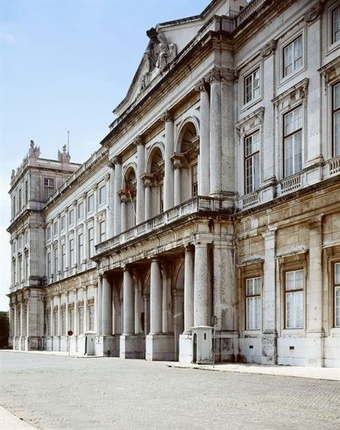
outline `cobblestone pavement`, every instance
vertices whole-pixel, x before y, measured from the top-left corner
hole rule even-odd
[[[0,353],[1,377],[0,405],[36,429],[74,429],[78,430],[137,429],[293,429],[340,429],[340,381],[333,381],[228,372],[212,372],[172,367],[160,362],[149,362],[142,360],[122,360],[114,358],[86,358],[6,352]]]

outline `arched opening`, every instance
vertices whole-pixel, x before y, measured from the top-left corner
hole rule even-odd
[[[164,170],[164,162],[163,155],[159,147],[155,147],[151,152],[146,176],[150,183],[151,187],[150,198],[150,202],[145,203],[149,205],[150,211],[150,216],[152,217],[157,215],[163,212],[164,208],[164,194],[163,190]]]
[[[135,171],[131,166],[126,172],[124,180],[123,198],[124,198],[123,202],[125,205],[125,221],[126,229],[133,228],[136,224],[136,204],[137,184]]]

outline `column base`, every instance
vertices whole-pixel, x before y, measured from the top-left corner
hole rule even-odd
[[[153,361],[174,361],[174,335],[154,334],[150,334],[146,336],[146,360]]]
[[[117,335],[102,335],[100,336],[95,336],[94,355],[98,356],[119,357],[119,336]]]
[[[193,357],[193,353],[192,334],[190,333],[184,333],[180,335],[179,340],[179,362],[184,363],[192,363]]]
[[[120,352],[119,357],[123,359],[144,359],[145,355],[145,338],[143,334],[137,335],[124,335],[124,334],[120,336]]]
[[[275,331],[267,331],[262,334],[262,351],[261,364],[268,365],[273,365],[277,364],[277,332]]]

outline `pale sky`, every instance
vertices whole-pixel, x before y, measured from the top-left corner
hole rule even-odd
[[[40,148],[42,158],[56,158],[58,150],[67,142],[67,131],[70,130],[70,150],[72,162],[84,162],[99,146],[99,142],[109,131],[108,127],[114,118],[112,111],[124,97],[148,43],[146,31],[158,23],[200,14],[208,4],[210,0],[0,0],[0,182],[0,310],[7,310],[11,260],[8,234],[6,230],[10,220],[10,202],[8,194],[11,170],[17,168],[28,151],[31,138]]]

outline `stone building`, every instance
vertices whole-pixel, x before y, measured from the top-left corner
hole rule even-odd
[[[9,228],[12,246],[12,283],[10,289],[11,338],[15,349],[45,349],[153,360],[178,360],[184,362],[208,362],[214,357],[216,361],[238,361],[267,364],[340,367],[340,3],[335,0],[316,1],[304,0],[277,2],[270,0],[213,0],[200,15],[160,24],[148,31],[149,43],[125,98],[114,111],[116,117],[96,153],[83,165],[71,164],[65,149],[55,161],[40,159],[38,148],[32,143],[28,156],[11,180],[12,218]]]

